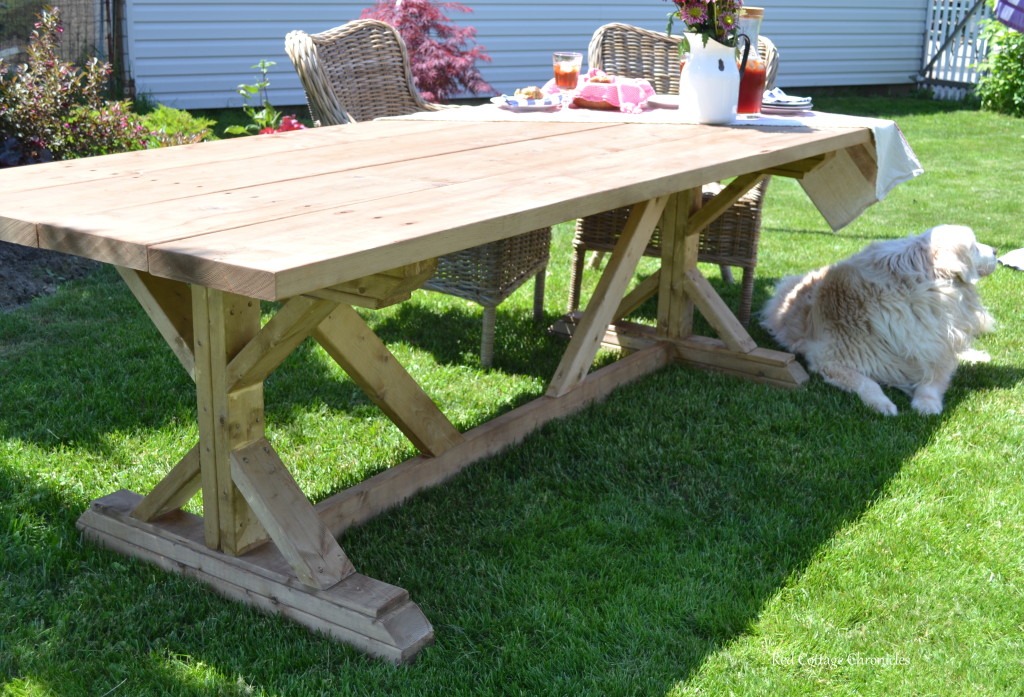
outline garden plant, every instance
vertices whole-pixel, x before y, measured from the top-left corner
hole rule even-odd
[[[976,91],[983,108],[1024,118],[1024,34],[1001,23],[994,19],[984,21],[983,37],[988,43],[988,53],[986,59],[979,67],[981,74]],[[994,0],[989,0],[989,5],[993,4]]]
[[[244,125],[232,125],[225,128],[223,133],[231,135],[250,135],[271,133],[302,129],[307,128],[293,115],[284,115],[271,104],[268,93],[269,81],[269,69],[277,63],[263,59],[252,68],[259,70],[258,81],[252,84],[240,84],[235,91],[243,97],[244,104],[243,110],[251,122]],[[257,100],[257,104],[249,103]]]
[[[144,114],[137,113],[131,100],[107,100],[111,66],[92,57],[81,67],[59,58],[59,48],[63,31],[58,8],[46,7],[39,12],[29,41],[27,62],[16,66],[0,64],[0,168],[196,142],[214,138],[211,128],[215,121],[162,105],[157,105]]]
[[[131,101],[109,101],[104,97],[111,66],[92,57],[82,68],[61,59],[58,50],[63,29],[58,8],[46,7],[41,10],[29,43],[27,62],[12,69],[6,65],[0,65],[0,143],[5,148],[0,153],[0,167],[56,159],[65,159],[146,148],[148,133],[140,117],[131,111]]]
[[[491,61],[483,46],[475,45],[476,30],[472,27],[456,25],[447,15],[445,11],[472,12],[471,8],[456,2],[437,2],[433,0],[379,0],[374,7],[363,10],[361,17],[381,20],[396,28],[406,44],[415,85],[427,102],[443,102],[461,93],[496,95],[496,90],[484,80],[476,65],[477,61]]]

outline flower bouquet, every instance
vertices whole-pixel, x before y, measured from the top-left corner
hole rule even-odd
[[[710,38],[726,46],[736,47],[739,9],[743,6],[742,0],[671,0],[677,9],[668,15],[667,33],[670,34],[675,21],[679,19],[686,27],[687,33],[702,37],[705,46]]]
[[[677,9],[670,14],[667,30],[670,35],[675,20],[681,21],[686,27],[680,55],[683,66],[680,78],[680,114],[685,119],[707,124],[726,124],[736,117],[740,77],[736,56],[736,47],[739,40],[738,23],[742,0],[671,0]],[[747,52],[751,42],[747,38]]]

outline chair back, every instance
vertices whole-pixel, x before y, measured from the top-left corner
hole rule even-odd
[[[430,109],[415,87],[406,46],[399,33],[392,26],[375,19],[359,19],[321,33],[311,35],[298,30],[290,32],[285,39],[285,48],[298,73],[305,92],[313,120],[321,126],[371,120],[380,117],[402,115]]]
[[[611,23],[599,27],[593,35],[588,48],[588,68],[598,68],[611,75],[647,79],[658,94],[678,94],[680,70],[678,51],[683,36],[672,35],[622,23]],[[759,51],[766,64],[766,90],[774,87],[779,58],[777,49],[772,41],[761,35],[759,39]]]

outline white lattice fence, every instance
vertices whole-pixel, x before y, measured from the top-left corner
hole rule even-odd
[[[943,99],[960,99],[967,95],[977,83],[979,74],[976,65],[985,58],[987,44],[980,36],[980,20],[990,18],[991,12],[984,0],[937,0],[930,5],[925,38],[925,51],[924,66],[921,72],[923,82],[934,89],[936,97]]]

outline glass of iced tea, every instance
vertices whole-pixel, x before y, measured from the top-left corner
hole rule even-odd
[[[743,71],[739,88],[737,113],[741,115],[756,116],[760,115],[762,102],[766,79],[766,67],[764,62],[751,51],[750,56]]]
[[[577,86],[582,65],[582,54],[577,52],[555,52],[552,54],[555,83],[560,90],[567,91],[575,90]]]

